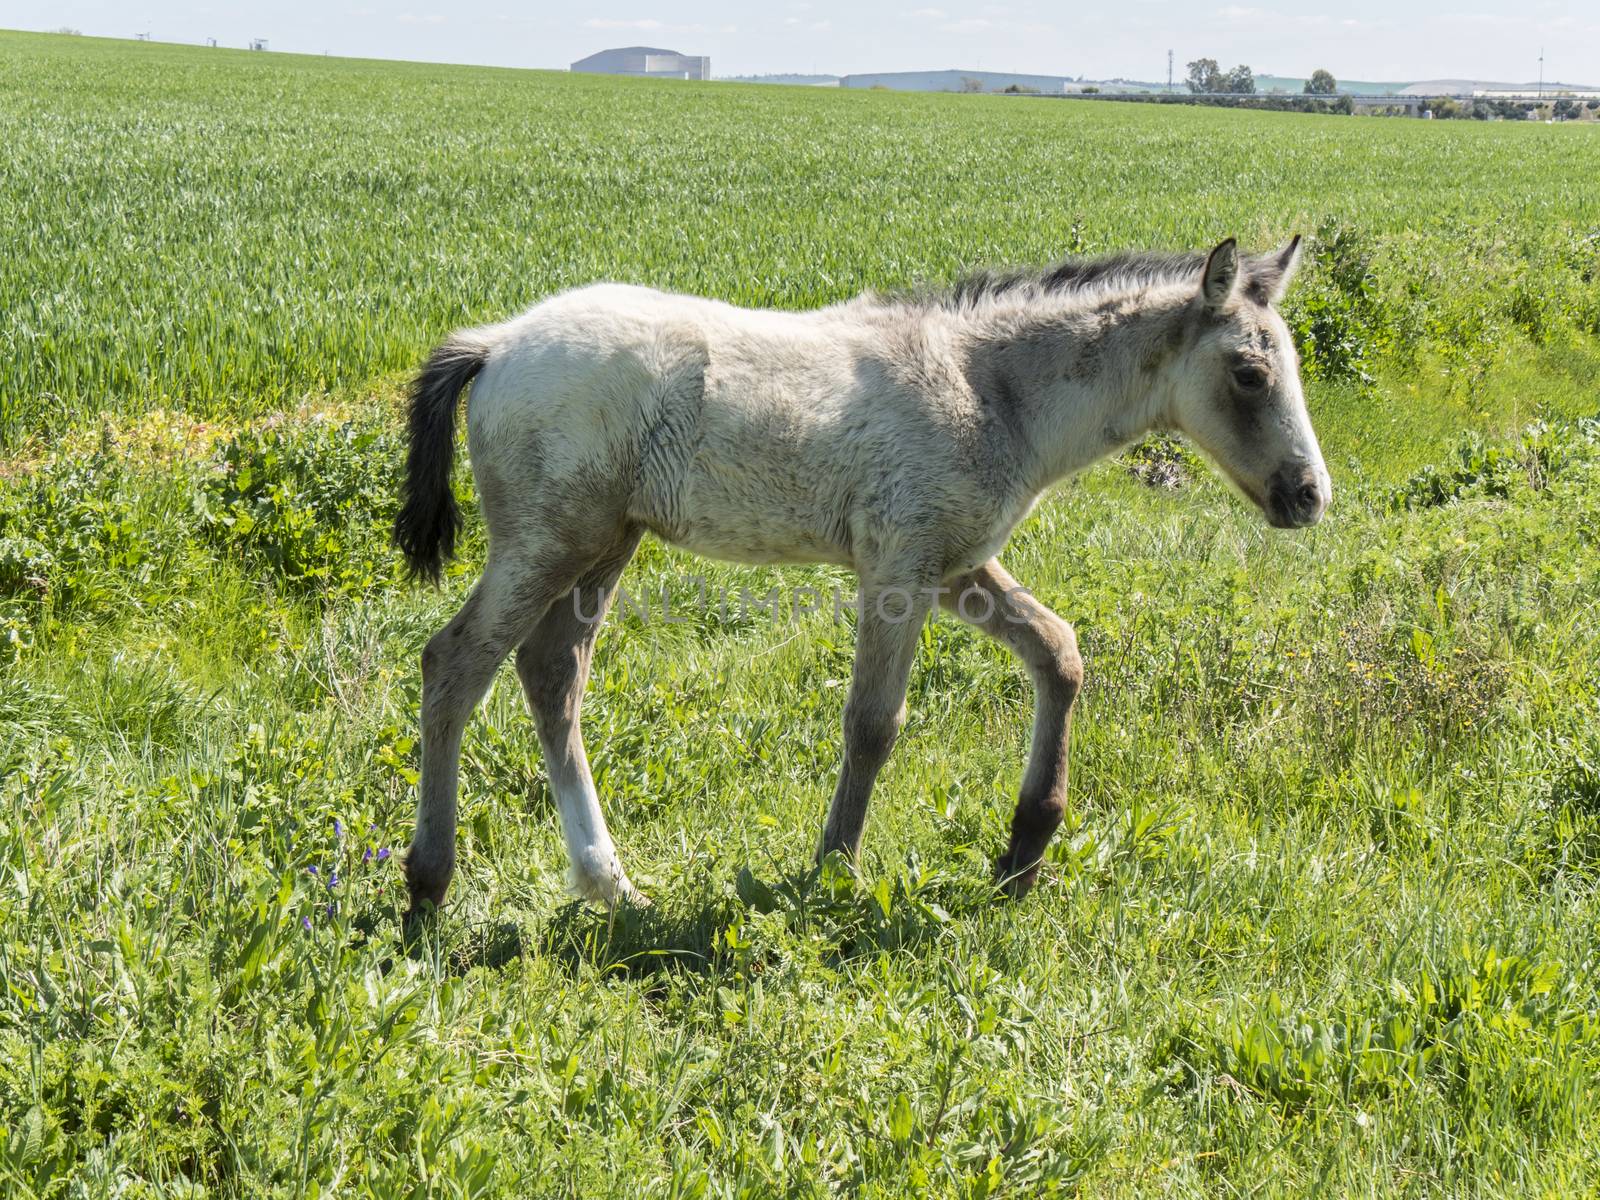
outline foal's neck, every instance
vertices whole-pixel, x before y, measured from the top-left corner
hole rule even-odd
[[[973,385],[985,402],[1005,409],[1005,419],[1015,432],[1013,451],[1026,486],[1036,493],[1130,444],[1165,421],[1171,406],[1172,379],[1184,346],[1189,295],[1145,290],[1131,293],[1073,296],[1047,306],[1036,302],[1010,312],[998,311],[974,319],[969,375]]]

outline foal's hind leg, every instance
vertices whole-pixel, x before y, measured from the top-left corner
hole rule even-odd
[[[1062,820],[1066,802],[1071,711],[1082,684],[1083,668],[1072,626],[1037,601],[993,559],[973,573],[953,579],[941,599],[946,608],[1009,647],[1031,671],[1036,694],[1032,745],[1012,824],[1009,847],[996,864],[996,880],[1012,897],[1021,897],[1033,886],[1047,845]]]
[[[440,906],[454,870],[459,752],[466,720],[488,690],[496,670],[510,649],[521,641],[557,597],[569,588],[581,567],[573,567],[564,555],[521,552],[491,558],[481,579],[458,614],[428,642],[422,656],[423,691],[421,730],[422,754],[420,790],[415,832],[404,863],[410,895],[409,924],[428,906]]]
[[[557,799],[575,890],[585,899],[611,905],[623,900],[644,902],[621,867],[600,806],[584,748],[580,725],[582,701],[600,623],[614,596],[617,581],[636,548],[641,534],[632,530],[585,573],[572,593],[558,598],[518,650],[516,664],[537,728],[551,785]]]

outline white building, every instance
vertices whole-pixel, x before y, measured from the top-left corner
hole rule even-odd
[[[1548,103],[1561,99],[1587,100],[1600,98],[1600,90],[1562,87],[1557,90],[1557,85],[1551,85],[1539,90],[1532,88],[1513,90],[1477,90],[1473,92],[1474,97],[1492,99],[1537,100]]]
[[[672,79],[707,80],[711,78],[709,56],[686,56],[675,51],[648,47],[628,47],[603,50],[571,64],[569,69],[574,72]]]
[[[1071,80],[1062,76],[959,70],[942,70],[886,72],[852,74],[841,77],[839,87],[858,89],[880,89],[931,92],[1001,92],[1010,87],[1045,93],[1061,93]]]

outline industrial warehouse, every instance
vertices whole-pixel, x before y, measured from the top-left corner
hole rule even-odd
[[[570,67],[571,72],[704,81],[711,79],[710,60],[708,56],[685,55],[676,51],[645,47],[629,47],[604,50],[572,63]]]

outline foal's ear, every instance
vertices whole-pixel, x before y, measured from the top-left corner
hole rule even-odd
[[[1259,291],[1262,302],[1275,304],[1282,299],[1299,265],[1302,238],[1296,234],[1285,248],[1279,252],[1257,261],[1255,268],[1251,273],[1251,283],[1253,288]]]
[[[1225,304],[1231,295],[1239,274],[1239,259],[1236,240],[1230,237],[1214,248],[1207,259],[1202,276],[1201,293],[1207,307],[1214,310],[1219,309]]]

